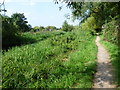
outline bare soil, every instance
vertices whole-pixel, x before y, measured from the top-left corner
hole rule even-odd
[[[93,88],[115,88],[116,87],[115,82],[114,71],[112,67],[112,65],[110,61],[109,55],[106,49],[99,43],[100,39],[99,35],[98,37],[97,35],[96,41],[95,41],[97,46],[98,46],[97,62],[97,71],[94,77],[94,83]]]

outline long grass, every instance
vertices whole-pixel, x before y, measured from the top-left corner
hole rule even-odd
[[[73,32],[59,33],[52,35],[52,37],[43,39],[45,40],[39,41],[40,35],[39,37],[40,32],[36,37],[33,33],[33,36],[28,33],[27,32],[26,37],[34,37],[38,42],[32,44],[28,44],[20,47],[14,47],[6,52],[2,55],[3,63],[2,67],[3,69],[2,73],[3,77],[3,88],[79,88],[91,88],[93,83],[92,81],[93,77],[93,75],[95,72],[96,62],[96,58],[97,48],[94,41],[95,37],[91,35],[90,34],[89,32],[77,29],[76,28]]]

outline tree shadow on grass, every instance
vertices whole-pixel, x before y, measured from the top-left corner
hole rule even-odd
[[[13,37],[5,38],[3,39],[2,37],[2,50],[6,50],[6,51],[11,48],[16,46],[20,46],[28,44],[36,43],[38,41],[34,39],[29,37],[15,36]]]

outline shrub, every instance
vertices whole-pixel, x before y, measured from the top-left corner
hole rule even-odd
[[[103,32],[103,39],[105,40],[113,43],[116,44],[118,43],[117,36],[118,38],[118,30],[116,24],[116,20],[115,22],[114,20],[110,22],[103,25],[104,29],[102,30]]]
[[[73,30],[73,26],[68,24],[67,21],[64,21],[63,25],[62,26],[62,30],[68,32],[68,31],[72,31]]]
[[[4,18],[2,15],[2,42],[3,40],[2,44],[3,48],[8,47],[14,45],[15,41],[16,40],[18,35],[20,34],[18,34],[18,30],[13,24],[12,22],[11,24],[11,18],[10,18],[6,16]]]

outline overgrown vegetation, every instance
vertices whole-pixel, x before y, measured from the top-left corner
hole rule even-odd
[[[24,14],[16,13],[10,17],[1,15],[2,19],[2,38],[3,42],[2,43],[3,49],[8,49],[8,51],[4,51],[2,58],[3,60],[2,72],[3,76],[3,88],[24,88],[22,87],[31,88],[78,88],[91,88],[93,83],[92,82],[94,72],[95,74],[97,48],[94,41],[95,39],[95,32],[103,34],[103,40],[108,42],[101,41],[108,49],[110,53],[112,62],[115,68],[116,72],[116,76],[118,75],[118,88],[120,85],[120,79],[119,77],[120,73],[118,69],[120,65],[119,66],[118,59],[120,58],[118,53],[119,53],[118,47],[116,45],[118,44],[119,36],[117,36],[120,30],[119,28],[120,26],[120,11],[119,13],[120,7],[120,2],[114,2],[116,3],[108,2],[100,2],[96,3],[90,2],[86,3],[82,2],[71,2],[71,0],[63,0],[72,11],[73,19],[79,19],[81,24],[81,28],[76,27],[76,28],[69,24],[65,21],[63,24],[61,29],[59,29],[54,26],[49,26],[45,27],[41,26],[36,26],[33,28],[28,23],[25,18]],[[57,4],[60,0],[55,0]]]
[[[90,34],[90,33],[86,31],[80,30],[78,28],[74,30],[74,32],[59,33],[57,32],[53,34],[55,35],[50,35],[53,37],[48,38],[44,38],[44,40],[40,41],[38,40],[39,36],[41,39],[41,35],[42,34],[38,33],[36,35],[28,33],[24,34],[27,35],[24,37],[31,37],[39,41],[36,43],[31,44],[19,47],[14,47],[7,52],[6,51],[2,57],[3,61],[2,71],[3,77],[3,88],[43,88],[41,87],[48,88],[69,88],[73,87],[86,88],[90,88],[92,87],[92,83],[93,75],[95,72],[96,62],[96,58],[97,48],[94,42],[95,38],[95,37]]]
[[[64,32],[60,31],[62,32],[58,32],[54,31],[55,32],[42,32],[34,33],[28,32],[20,34],[22,35],[16,36],[16,38],[14,37],[11,39],[10,40],[10,41],[6,42],[4,42],[3,45],[3,47],[4,45],[3,50],[6,50],[16,46],[20,46],[28,44],[37,43],[35,42],[41,41],[48,38],[52,37],[52,36],[64,34]],[[10,39],[6,39],[7,40],[9,40]],[[5,46],[6,44],[8,46]],[[14,39],[14,43],[13,41]],[[13,45],[10,45],[11,44]],[[4,44],[5,43],[5,45]]]
[[[119,36],[119,25],[116,23],[119,22],[114,19],[116,18],[113,18],[112,21],[104,24],[103,27],[101,39],[102,39],[101,42],[106,48],[108,51],[109,52],[111,61],[115,71],[115,73],[116,79],[115,77],[117,84],[116,84],[120,89],[120,76],[119,78],[120,74],[120,69],[119,71],[120,65],[119,66],[120,62],[120,50],[119,39],[120,41],[118,34]]]
[[[73,30],[75,28],[73,26],[68,24],[66,20],[65,20],[62,26],[62,29],[60,30],[64,31],[69,32]]]
[[[107,33],[103,35],[106,37],[104,38],[111,41],[115,43],[118,41],[116,40],[120,40],[118,35],[118,37],[115,36],[119,34],[117,33],[120,33],[120,10],[119,12],[120,8],[120,2],[83,2],[85,1],[81,2],[72,2],[71,0],[67,1],[69,0],[55,0],[55,4],[56,3],[58,4],[59,2],[66,3],[66,6],[71,9],[72,12],[72,16],[74,20],[77,19],[81,21],[79,22],[83,24],[81,25],[86,29],[90,30],[91,27],[92,29],[92,33],[94,33],[94,31],[99,32],[101,32],[102,30],[102,28],[104,33]],[[105,24],[105,28],[103,30],[103,24],[104,26]],[[111,34],[112,34],[110,37],[110,35],[108,35],[106,34]],[[114,36],[112,38],[112,36],[113,35]],[[115,33],[113,34],[112,33]]]
[[[2,42],[2,48],[3,50],[7,50],[8,48],[11,48],[15,46],[19,46],[24,44],[30,44],[30,43],[33,43],[37,41],[35,39],[32,38],[33,37],[33,35],[30,34],[30,36],[27,37],[24,37],[25,34],[28,34],[26,33],[24,34],[24,32],[29,32],[30,33],[31,32],[31,33],[37,32],[42,34],[39,34],[40,35],[40,38],[37,39],[41,39],[41,40],[50,36],[49,35],[54,35],[51,33],[51,34],[49,34],[50,32],[47,31],[55,31],[59,29],[54,26],[47,26],[47,27],[42,27],[41,25],[40,27],[36,26],[33,29],[32,26],[30,24],[28,24],[27,18],[26,19],[23,13],[15,13],[13,15],[11,15],[11,17],[8,17],[8,16],[3,16],[3,15],[0,15],[2,21],[2,40],[4,41]],[[38,34],[34,34],[34,36]],[[44,32],[46,32],[45,34]],[[31,38],[30,36],[32,36]],[[56,34],[57,34],[57,33]]]
[[[104,29],[103,30],[103,37],[105,38],[102,38],[106,41],[108,41],[112,43],[117,45],[118,43],[118,25],[115,24],[117,24],[115,20],[112,20],[112,21],[103,25]]]
[[[105,45],[106,45],[109,51],[110,54],[111,52],[111,59],[113,63],[114,68],[115,66],[116,74],[118,74],[120,77],[119,72],[117,67],[120,66],[119,61],[120,63],[120,60],[118,60],[120,57],[119,58],[120,50],[120,10],[119,12],[120,8],[120,2],[86,2],[86,4],[83,0],[83,2],[72,2],[71,0],[67,1],[69,0],[55,0],[56,3],[62,2],[66,3],[67,7],[71,9],[72,11],[72,15],[74,19],[78,19],[80,20],[82,24],[81,25],[82,28],[90,30],[93,35],[97,32],[97,33],[102,34],[103,34],[103,40],[107,41],[106,42]],[[120,80],[119,82],[119,76],[118,79],[118,86],[120,86],[119,84]]]

